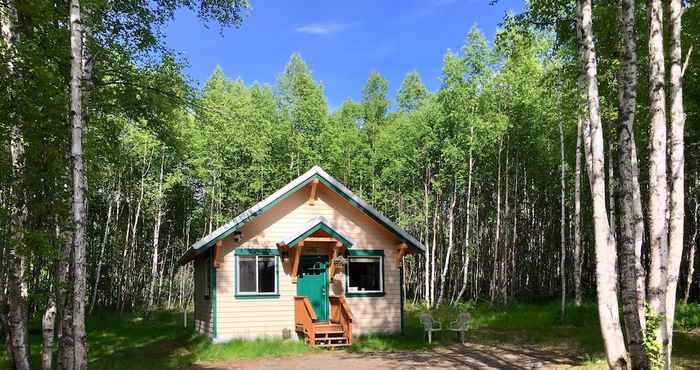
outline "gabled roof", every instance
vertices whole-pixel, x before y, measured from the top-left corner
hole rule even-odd
[[[334,226],[323,216],[319,216],[314,218],[286,238],[283,242],[286,246],[293,247],[299,242],[319,230],[323,230],[324,231],[341,242],[348,248],[355,244],[352,238]]]
[[[422,243],[406,232],[356,195],[341,183],[331,176],[318,166],[314,167],[236,217],[194,243],[180,259],[179,264],[185,264],[195,256],[204,252],[214,245],[217,241],[225,238],[230,235],[277,203],[283,200],[315,179],[317,179],[328,188],[341,196],[352,205],[360,210],[393,233],[403,242],[416,252],[423,253],[425,249]]]

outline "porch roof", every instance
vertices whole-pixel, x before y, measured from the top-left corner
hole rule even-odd
[[[288,236],[282,243],[290,248],[296,246],[301,241],[318,231],[322,230],[342,243],[345,247],[349,248],[355,244],[352,238],[334,226],[323,216],[318,216]]]

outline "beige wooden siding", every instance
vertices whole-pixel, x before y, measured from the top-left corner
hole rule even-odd
[[[279,264],[279,298],[251,299],[236,299],[235,294],[235,248],[276,248],[276,243],[281,241],[315,217],[323,216],[338,229],[351,237],[356,242],[352,249],[384,249],[384,281],[385,295],[381,297],[347,297],[348,302],[354,315],[353,334],[392,332],[400,330],[400,293],[399,270],[395,260],[399,241],[393,234],[347,202],[334,192],[319,184],[317,202],[312,206],[307,202],[310,189],[308,185],[274,206],[243,227],[240,242],[235,242],[233,235],[223,241],[223,264],[217,271],[217,336],[221,339],[240,337],[249,337],[294,335],[294,306],[293,298],[296,294],[296,285],[291,282],[289,266],[285,263]],[[344,295],[345,278],[341,270],[330,290],[330,295]],[[320,248],[304,248],[303,254],[327,254]]]
[[[194,317],[195,330],[200,333],[205,334],[211,334],[212,325],[211,318],[211,300],[205,298],[205,294],[207,294],[209,287],[206,286],[207,258],[207,254],[202,255],[197,257],[194,262],[195,266]]]

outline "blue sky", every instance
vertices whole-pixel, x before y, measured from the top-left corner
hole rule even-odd
[[[522,1],[502,0],[491,6],[488,0],[442,0],[402,1],[394,0],[314,1],[250,0],[252,7],[240,28],[220,30],[218,25],[204,25],[190,12],[182,10],[166,29],[166,45],[186,56],[190,65],[186,70],[187,75],[201,88],[216,66],[220,65],[229,78],[241,77],[245,82],[274,83],[292,53],[299,53],[311,69],[315,80],[322,81],[330,107],[335,109],[348,97],[358,101],[369,71],[378,70],[389,82],[389,94],[393,98],[405,74],[411,70],[417,70],[430,90],[435,91],[439,86],[442,58],[448,49],[456,51],[460,49],[471,26],[477,24],[491,42],[499,23],[507,11],[520,12],[523,6]]]

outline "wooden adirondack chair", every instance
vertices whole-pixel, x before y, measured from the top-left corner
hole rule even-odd
[[[432,343],[432,333],[435,332],[441,331],[443,330],[440,323],[433,320],[432,316],[427,313],[419,315],[419,319],[424,328],[425,335],[427,335],[428,343]]]
[[[458,319],[451,323],[450,327],[447,330],[459,332],[460,338],[461,343],[464,343],[467,332],[469,328],[469,323],[471,319],[470,315],[467,313],[461,313],[458,317]]]

